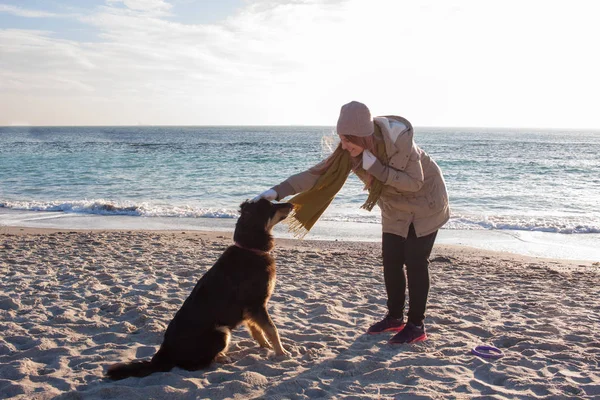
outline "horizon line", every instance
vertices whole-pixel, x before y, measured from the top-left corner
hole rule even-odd
[[[121,128],[142,127],[171,127],[175,128],[180,127],[302,127],[335,128],[335,125],[305,124],[266,124],[262,125],[254,124],[243,124],[239,125],[231,124],[191,124],[187,125],[155,124],[95,125],[41,125],[15,124],[13,125],[0,125],[0,128],[81,128],[96,127],[100,128],[105,127]],[[415,128],[431,128],[460,129],[504,129],[557,130],[580,131],[600,131],[600,127],[593,128],[571,127],[567,128],[563,127],[537,127],[515,126],[461,126],[423,125],[413,126]]]

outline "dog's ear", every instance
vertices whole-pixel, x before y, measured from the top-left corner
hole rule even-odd
[[[250,202],[251,201],[248,200],[244,201],[244,202],[240,204],[240,214],[242,214],[243,213],[245,208],[247,208],[250,203]]]

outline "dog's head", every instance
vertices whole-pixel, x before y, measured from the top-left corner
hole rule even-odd
[[[293,209],[293,205],[289,203],[273,203],[265,199],[261,199],[254,202],[246,201],[240,205],[240,211],[241,215],[239,221],[249,226],[262,227],[266,232],[270,232],[275,225],[285,219]]]
[[[265,199],[261,199],[255,202],[246,201],[240,205],[240,217],[237,221],[234,233],[234,238],[235,242],[245,247],[265,251],[269,251],[273,248],[274,242],[270,232],[275,225],[286,218],[293,209],[293,205],[289,203],[273,203]]]

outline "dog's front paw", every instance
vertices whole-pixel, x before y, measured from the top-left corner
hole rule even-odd
[[[233,360],[228,355],[221,353],[220,353],[216,356],[214,361],[221,364],[229,364],[233,363]]]
[[[280,360],[289,359],[292,357],[291,353],[285,350],[286,349],[281,349],[281,350],[276,352],[276,359],[282,359]]]

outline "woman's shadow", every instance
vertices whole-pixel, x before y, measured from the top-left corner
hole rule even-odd
[[[402,393],[409,394],[410,387],[416,384],[418,377],[410,374],[406,374],[403,367],[409,368],[412,364],[409,359],[414,359],[414,351],[399,360],[396,356],[405,352],[409,349],[422,353],[424,346],[415,346],[407,347],[389,344],[388,340],[392,335],[387,334],[373,335],[362,333],[355,337],[350,345],[341,344],[339,340],[335,342],[331,341],[332,347],[319,349],[319,351],[310,348],[310,343],[306,344],[307,350],[294,355],[295,360],[300,362],[300,367],[305,370],[298,375],[283,379],[279,384],[268,388],[260,398],[328,398],[340,396],[352,396],[363,397],[384,396],[389,398]],[[328,351],[338,352],[336,356],[331,358],[326,355],[318,356],[318,352]],[[303,343],[299,342],[296,346],[303,348]]]

